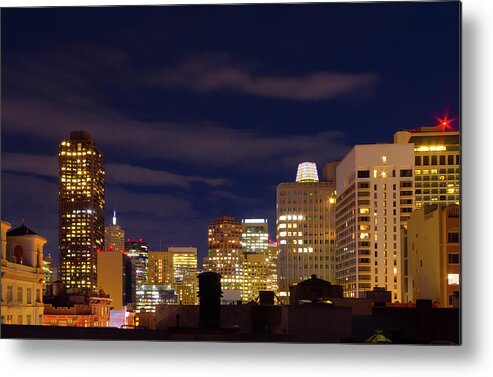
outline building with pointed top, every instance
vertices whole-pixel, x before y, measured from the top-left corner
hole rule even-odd
[[[123,229],[117,224],[116,211],[113,212],[112,224],[105,227],[105,251],[125,251],[125,233]]]
[[[33,325],[42,325],[44,308],[42,299],[43,281],[45,276],[43,268],[43,248],[46,243],[46,239],[27,227],[23,224],[15,229],[10,230],[11,226],[8,222],[1,221],[1,238],[2,242],[1,263],[1,323],[6,324]]]

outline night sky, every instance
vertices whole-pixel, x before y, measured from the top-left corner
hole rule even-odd
[[[239,218],[269,218],[271,238],[275,239],[275,190],[278,183],[294,181],[298,161],[316,161],[320,171],[324,163],[342,158],[354,144],[390,142],[396,130],[436,124],[435,117],[448,112],[450,117],[459,118],[460,92],[459,40],[460,4],[456,2],[421,3],[265,5],[1,9],[2,52],[2,152],[2,218],[17,227],[24,216],[26,225],[49,240],[44,251],[58,258],[58,141],[69,136],[70,130],[87,129],[106,156],[106,224],[110,223],[113,209],[117,209],[118,221],[130,238],[143,237],[153,251],[168,245],[199,247],[199,257],[207,255],[207,226],[216,216],[231,215]]]

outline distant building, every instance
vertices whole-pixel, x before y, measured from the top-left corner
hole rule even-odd
[[[136,268],[136,285],[148,283],[148,247],[146,242],[141,238],[136,240],[127,239],[125,246],[125,250],[126,254],[130,257]]]
[[[242,225],[238,223],[234,217],[227,216],[223,216],[218,218],[208,226],[208,267],[209,271],[218,273],[222,276],[221,283],[223,290],[232,290],[241,292],[242,286],[242,270],[241,270],[243,255],[243,248],[241,243],[242,237]]]
[[[172,254],[172,277],[171,286],[175,291],[178,296],[178,303],[184,305],[193,305],[198,303],[198,299],[197,295],[198,289],[198,281],[197,276],[198,272],[197,265],[197,249],[192,247],[169,247],[168,252]]]
[[[407,231],[403,231],[403,242],[404,246],[403,259],[403,302],[415,302],[420,299],[426,299],[438,304],[442,307],[454,307],[454,298],[460,295],[460,209],[458,205],[441,206],[434,205],[423,207],[413,212],[408,222]]]
[[[45,288],[47,284],[50,284],[57,280],[58,280],[58,273],[57,269],[53,264],[53,260],[50,254],[49,254],[43,257],[43,268],[45,276],[44,275],[43,286],[43,295],[45,292]]]
[[[254,301],[259,297],[259,292],[268,290],[267,283],[269,270],[268,265],[269,260],[267,255],[263,253],[254,253],[248,252],[243,254],[242,270],[243,272],[242,301],[247,302]]]
[[[319,181],[315,163],[304,162],[299,164],[295,182],[282,183],[277,186],[277,231],[278,253],[278,278],[279,294],[283,300],[287,301],[290,286],[309,278],[312,274],[316,274],[325,280],[334,281],[335,232],[335,207],[336,203],[335,182]]]
[[[124,306],[130,306],[135,304],[136,300],[136,279],[135,266],[128,255],[120,251],[106,251],[98,253],[98,288],[108,294],[112,300],[112,308],[119,310]]]
[[[278,266],[277,268],[278,260],[278,246],[276,242],[268,243],[268,256],[267,267],[268,271],[267,276],[267,290],[275,292],[277,295],[278,291]]]
[[[59,235],[60,267],[61,280],[67,288],[75,287],[93,291],[97,290],[97,250],[104,250],[104,214],[105,202],[104,179],[104,157],[87,131],[70,131],[70,139],[60,141],[59,150]]]
[[[1,220],[1,239],[2,243],[1,258],[1,324],[41,325],[43,321],[43,301],[42,297],[43,283],[45,276],[43,268],[43,246],[47,243],[46,239],[25,226],[24,224],[10,231],[11,225],[7,222]]]
[[[382,287],[392,292],[392,300],[401,302],[401,250],[400,231],[406,227],[407,220],[414,208],[412,186],[413,188],[414,153],[412,144],[372,144],[372,145],[355,145],[337,166],[337,220],[336,283],[343,286],[345,297],[363,297],[362,292],[371,291],[375,287]]]
[[[415,171],[415,207],[420,208],[425,205],[431,205],[436,204],[443,205],[460,204],[460,136],[459,131],[446,130],[445,127],[422,127],[411,131],[399,131],[394,134],[394,143],[399,144],[409,143],[414,145]]]
[[[243,248],[243,252],[250,253],[254,253],[268,255],[268,241],[269,237],[268,232],[268,219],[242,219],[241,223],[242,227],[242,234],[241,243]]]
[[[170,285],[166,285],[142,284],[137,286],[136,297],[136,308],[135,312],[138,313],[147,312],[154,313],[156,309],[156,306],[161,304],[174,305],[178,304],[178,297]]]
[[[61,281],[56,281],[47,290],[47,295],[44,296],[44,318],[43,325],[48,326],[90,327],[108,327],[110,322],[110,312],[111,298],[102,292],[87,292],[87,290],[75,288],[66,289]]]
[[[197,267],[197,249],[192,247],[169,247],[167,251],[153,252],[149,252],[149,263],[148,267],[149,273],[149,284],[168,285],[174,290],[178,297],[178,304],[191,305],[197,304],[197,293],[198,285],[197,276],[198,272]]]
[[[112,219],[112,224],[105,227],[105,251],[125,251],[125,232],[117,223],[116,214],[115,210]]]

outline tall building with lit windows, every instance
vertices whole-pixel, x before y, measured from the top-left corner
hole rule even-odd
[[[277,259],[278,267],[277,273],[279,294],[282,300],[286,301],[289,294],[289,287],[309,278],[313,273],[325,280],[334,282],[335,225],[335,209],[336,197],[334,181],[319,181],[316,165],[310,161],[299,164],[295,182],[281,183],[277,188],[277,231],[278,253]]]
[[[460,132],[446,129],[447,124],[444,124],[445,127],[436,126],[432,127],[423,127],[410,131],[399,131],[394,134],[394,143],[401,144],[411,143],[414,147],[415,169],[415,207],[420,208],[425,205],[431,205],[435,204],[442,205],[460,204]]]
[[[414,147],[410,144],[374,144],[372,145],[356,145],[337,166],[337,204],[336,209],[337,242],[336,257],[336,283],[343,286],[345,297],[362,297],[365,291],[373,290],[374,287],[382,287],[392,292],[392,300],[401,302],[401,246],[400,231],[406,228],[407,221],[414,208],[413,176],[414,164]]]
[[[148,283],[148,247],[146,242],[141,238],[135,240],[128,239],[125,243],[125,250],[126,254],[130,257],[132,262],[135,266],[136,270],[136,285]]]
[[[60,142],[59,149],[59,235],[60,269],[61,279],[66,288],[79,288],[87,290],[97,290],[97,250],[104,250],[104,212],[105,202],[104,179],[104,158],[102,153],[97,147],[95,141],[87,131],[70,131],[70,138]]]
[[[223,216],[218,218],[208,226],[208,270],[221,274],[221,282],[222,290],[235,291],[241,294],[242,284],[242,272],[243,248],[241,243],[242,237],[242,226],[234,217],[228,216]]]
[[[242,219],[242,237],[241,242],[244,252],[253,253],[258,253],[266,255],[268,254],[268,219]]]
[[[178,304],[186,305],[194,305],[198,303],[197,296],[198,284],[197,273],[197,249],[192,247],[169,247],[167,251],[149,252],[148,267],[148,280],[149,284],[162,285],[168,285],[176,292]]]
[[[116,211],[114,211],[112,220],[112,224],[105,227],[105,251],[125,251],[125,233],[123,229],[117,224]]]

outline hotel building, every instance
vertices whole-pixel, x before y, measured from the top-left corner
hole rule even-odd
[[[97,250],[104,250],[104,209],[105,203],[104,194],[104,159],[103,155],[96,146],[94,139],[85,131],[70,131],[70,139],[61,141],[59,147],[59,240],[61,280],[67,288],[80,288],[88,290],[97,290]]]
[[[11,230],[11,224],[1,220],[1,279],[0,283],[1,291],[1,306],[0,311],[2,324],[34,325],[42,325],[44,310],[42,294],[44,277],[43,262],[43,246],[47,242],[45,238],[23,225]]]
[[[222,290],[233,291],[241,294],[242,284],[242,268],[241,270],[243,256],[242,239],[242,225],[238,223],[234,217],[227,216],[223,216],[216,219],[213,223],[208,226],[208,270],[221,274],[221,282]],[[228,294],[233,292],[225,292]]]
[[[422,127],[411,131],[399,131],[394,134],[394,143],[399,144],[404,144],[409,143],[414,145],[415,171],[414,169],[415,181],[415,207],[420,208],[425,205],[430,205],[435,204],[444,205],[459,204],[460,200],[460,138],[459,131],[453,131],[443,130],[439,127]]]
[[[453,307],[455,298],[459,298],[460,286],[460,210],[458,205],[439,206],[435,204],[425,206],[413,212],[408,222],[407,231],[403,231],[403,297],[404,302],[414,302],[418,299],[430,299],[441,307]]]
[[[284,301],[289,294],[289,287],[309,278],[313,273],[325,280],[334,282],[334,259],[336,232],[335,225],[335,211],[336,197],[334,181],[319,181],[316,164],[311,162],[304,162],[299,164],[296,177],[296,182],[282,183],[277,187],[277,208],[278,280],[279,294]]]
[[[125,235],[124,231],[117,223],[116,215],[116,211],[114,211],[111,225],[105,227],[105,251],[125,251]]]
[[[401,229],[406,227],[407,221],[414,207],[413,198],[413,186],[414,152],[412,144],[375,144],[371,145],[356,145],[337,166],[337,212],[336,216],[337,234],[336,265],[336,284],[342,285],[345,297],[361,297],[363,292],[371,290],[375,287],[381,287],[391,291],[393,301],[401,301],[401,242],[400,235]]]

